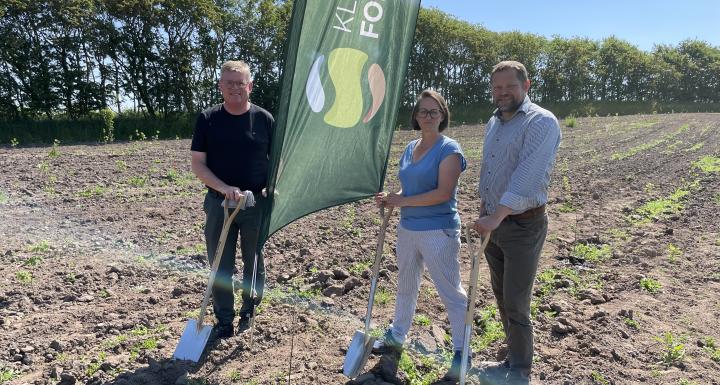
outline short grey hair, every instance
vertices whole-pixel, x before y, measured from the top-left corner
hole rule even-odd
[[[250,80],[252,81],[252,73],[249,66],[245,61],[239,60],[231,60],[223,63],[221,69],[221,76],[226,72],[238,72],[242,73],[247,74]]]

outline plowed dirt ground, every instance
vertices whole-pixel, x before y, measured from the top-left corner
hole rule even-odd
[[[0,384],[285,384],[289,378],[292,384],[346,384],[349,380],[342,375],[342,361],[354,331],[362,327],[369,290],[369,270],[381,221],[370,199],[325,210],[293,223],[275,234],[265,246],[268,280],[265,299],[257,318],[252,351],[248,332],[210,346],[199,364],[170,361],[187,319],[198,312],[208,274],[203,235],[202,186],[190,172],[189,139],[46,147],[0,147]],[[564,136],[554,172],[548,209],[550,228],[535,286],[534,316],[536,356],[532,384],[720,384],[720,114],[672,114],[578,118],[573,127],[563,126]],[[417,315],[404,357],[395,378],[381,377],[379,356],[370,357],[362,383],[429,384],[445,371],[449,354],[448,324],[443,306],[426,273],[420,293]],[[481,159],[484,126],[460,126],[445,131],[462,145],[470,167],[460,176],[459,207],[464,224],[477,218],[476,187]],[[482,263],[472,362],[492,359],[501,344],[486,263]],[[392,318],[397,275],[394,256],[395,232],[398,218],[395,214],[389,227],[373,322],[376,332],[382,331]],[[386,185],[397,189],[397,158],[415,132],[398,132],[395,136]],[[463,245],[461,258],[466,288],[470,266],[467,249]]]

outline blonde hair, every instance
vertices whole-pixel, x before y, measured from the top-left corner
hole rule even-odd
[[[232,61],[227,61],[222,64],[221,71],[221,78],[224,73],[229,72],[237,72],[247,74],[250,80],[252,80],[252,74],[249,65],[244,61],[240,60]]]

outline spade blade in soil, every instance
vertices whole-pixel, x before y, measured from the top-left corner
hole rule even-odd
[[[343,367],[343,374],[349,378],[355,378],[361,373],[367,361],[376,338],[368,335],[363,330],[357,330],[354,335],[346,355]]]
[[[204,350],[212,330],[212,326],[210,325],[199,326],[198,321],[194,319],[189,320],[173,355],[173,359],[184,360],[189,360],[193,362],[198,362]]]

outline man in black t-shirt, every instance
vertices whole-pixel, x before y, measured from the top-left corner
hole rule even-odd
[[[209,188],[203,204],[206,215],[205,233],[208,256],[211,265],[218,243],[224,219],[223,199],[238,201],[246,191],[251,191],[257,204],[240,211],[233,221],[222,254],[212,291],[214,312],[217,319],[214,332],[219,339],[234,335],[233,322],[235,316],[233,284],[232,276],[235,266],[237,238],[239,233],[243,266],[242,302],[238,332],[246,330],[253,314],[253,307],[261,301],[265,280],[264,262],[261,249],[257,245],[260,224],[266,200],[267,175],[274,120],[271,114],[262,108],[251,103],[249,99],[253,84],[249,67],[244,61],[228,61],[223,64],[218,87],[222,94],[224,102],[206,109],[198,116],[191,145],[191,158],[192,172]],[[255,290],[257,296],[252,300],[251,286],[256,253],[257,258]]]

